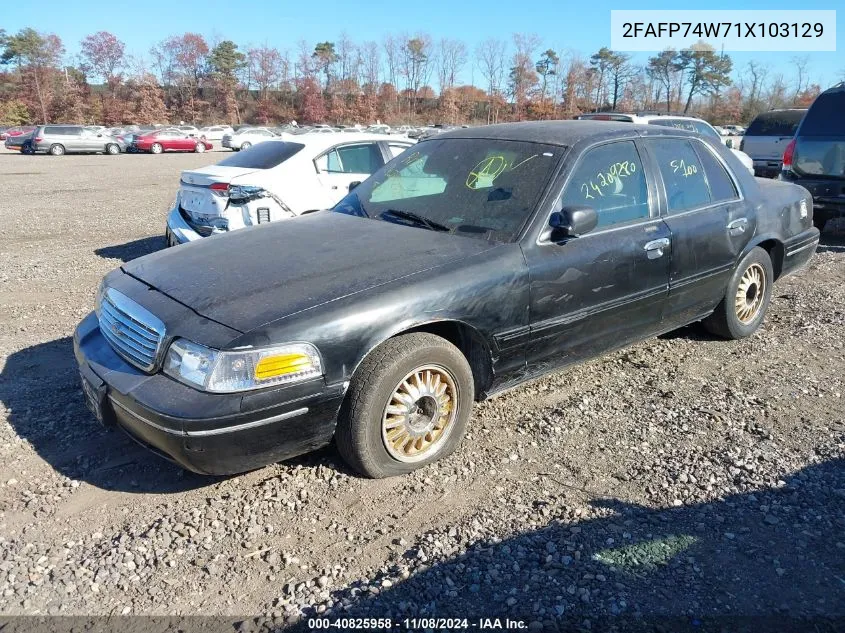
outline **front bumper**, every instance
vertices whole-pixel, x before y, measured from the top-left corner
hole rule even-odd
[[[100,399],[103,424],[120,428],[136,441],[160,455],[192,471],[203,474],[230,474],[243,472],[309,452],[328,444],[333,437],[337,416],[345,391],[345,385],[326,385],[321,379],[282,388],[231,394],[212,394],[198,391],[160,373],[148,375],[130,365],[114,352],[100,332],[96,317],[92,312],[81,322],[74,333],[74,351],[85,386],[86,398]]]

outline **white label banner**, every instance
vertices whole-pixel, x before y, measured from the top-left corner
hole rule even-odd
[[[777,52],[836,51],[836,10],[611,10],[611,49],[618,51],[659,51],[669,48],[680,50],[693,48],[698,42],[705,42],[720,52]]]

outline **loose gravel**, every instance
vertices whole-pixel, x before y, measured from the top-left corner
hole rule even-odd
[[[756,336],[740,342],[720,341],[692,326],[537,381],[476,406],[464,446],[451,458],[405,477],[368,482],[350,472],[331,449],[232,478],[207,478],[185,472],[136,446],[122,434],[101,429],[83,407],[70,340],[75,324],[90,310],[99,278],[122,262],[162,248],[165,216],[182,170],[208,164],[220,155],[27,157],[0,152],[0,368],[0,615],[219,615],[231,630],[256,631],[306,625],[312,617],[420,618],[430,616],[519,618],[529,630],[630,628],[675,618],[686,623],[729,617],[758,631],[763,617],[778,631],[792,623],[826,631],[845,619],[845,241],[834,225],[809,268],[777,284],[766,324]]]

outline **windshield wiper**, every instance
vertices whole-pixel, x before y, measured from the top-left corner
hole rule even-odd
[[[389,209],[383,212],[379,217],[391,216],[410,221],[416,224],[430,229],[431,230],[445,232],[450,232],[451,228],[428,218],[409,211]]]

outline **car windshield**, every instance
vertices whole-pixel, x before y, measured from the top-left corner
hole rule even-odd
[[[514,240],[533,212],[556,164],[564,151],[563,147],[528,142],[491,139],[445,139],[439,138],[420,143],[391,161],[352,191],[334,207],[335,212],[439,230],[447,230],[458,235],[505,242]]]
[[[235,153],[218,163],[221,166],[226,166],[257,169],[269,169],[277,166],[284,162],[304,148],[304,144],[281,141],[267,141],[253,146],[248,149]]]
[[[793,136],[806,111],[804,110],[782,110],[780,111],[773,111],[760,114],[751,123],[745,133],[746,136]]]

